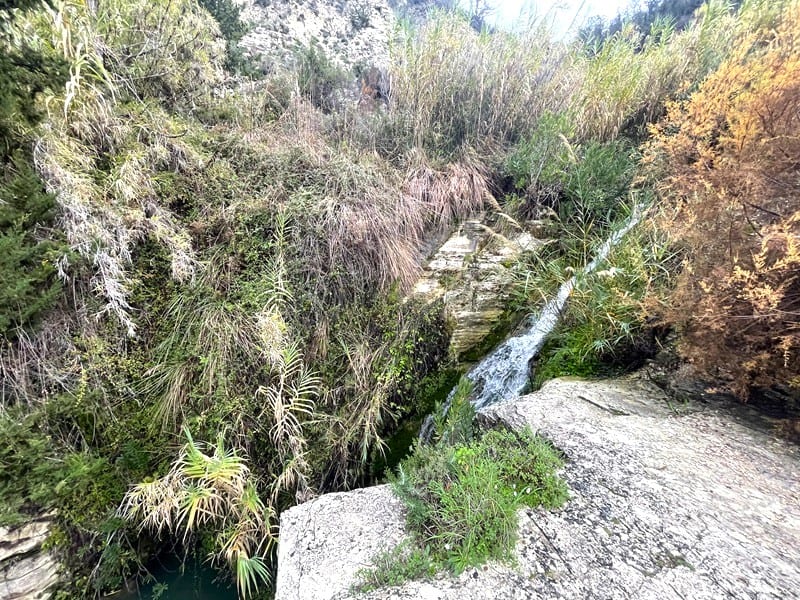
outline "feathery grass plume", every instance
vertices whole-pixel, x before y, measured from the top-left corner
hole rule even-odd
[[[276,514],[260,500],[245,459],[232,448],[226,446],[223,432],[219,434],[215,444],[205,444],[195,441],[186,428],[184,434],[187,440],[167,474],[160,479],[135,485],[126,494],[118,510],[120,516],[158,534],[166,533],[183,534],[184,542],[194,533],[203,528],[218,531],[217,550],[213,555],[214,560],[226,560],[233,570],[240,596],[245,599],[255,593],[260,585],[270,583],[270,574],[263,560],[276,540],[271,526]]]
[[[364,341],[359,342],[341,341],[341,348],[348,361],[348,370],[353,380],[353,398],[349,404],[347,414],[342,421],[347,439],[356,445],[360,461],[366,464],[371,448],[376,447],[382,452],[383,441],[381,435],[385,419],[391,416],[388,404],[391,388],[390,377],[375,375],[375,366],[383,356],[386,346],[371,349]],[[391,365],[383,373],[391,373]]]

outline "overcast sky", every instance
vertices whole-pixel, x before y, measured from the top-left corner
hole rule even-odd
[[[498,25],[511,28],[528,22],[528,16],[532,15],[538,19],[545,18],[553,22],[555,31],[560,37],[570,26],[579,27],[589,16],[600,15],[607,18],[612,17],[632,3],[631,0],[489,0],[489,4],[495,6],[494,19]]]

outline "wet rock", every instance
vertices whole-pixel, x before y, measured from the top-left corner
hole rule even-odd
[[[50,552],[41,550],[50,533],[52,522],[50,516],[44,516],[21,526],[12,528],[0,528],[0,597],[4,600],[30,600],[51,598],[51,588],[59,581],[59,564]]]
[[[544,243],[523,230],[504,235],[496,232],[489,226],[485,214],[463,222],[442,244],[431,257],[414,287],[413,294],[429,300],[444,299],[446,312],[454,324],[450,348],[452,355],[462,359],[494,337],[507,333],[510,326],[507,312],[513,281],[513,274],[509,268],[523,252],[534,251]]]
[[[493,563],[455,577],[444,576],[358,596],[370,599],[413,599],[660,598],[690,599],[797,597],[800,586],[800,556],[795,549],[800,538],[800,457],[796,448],[760,429],[753,429],[718,405],[671,402],[656,386],[637,377],[593,382],[564,379],[549,382],[539,392],[487,408],[480,417],[484,425],[529,426],[554,442],[568,459],[562,473],[570,488],[570,499],[560,511],[521,510],[515,567]],[[353,575],[369,556],[401,539],[402,511],[385,486],[337,496],[333,504],[325,497],[293,509],[283,525],[277,599],[349,599]],[[299,571],[314,584],[301,591],[281,575],[281,570]],[[307,553],[298,541],[311,539],[324,555]]]

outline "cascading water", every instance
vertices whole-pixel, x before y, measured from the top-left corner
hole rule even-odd
[[[618,244],[627,233],[642,220],[644,212],[639,205],[635,205],[630,217],[623,227],[617,230],[601,245],[592,261],[586,264],[583,269],[561,285],[556,296],[547,302],[539,314],[523,332],[510,338],[501,344],[468,372],[465,376],[473,383],[474,389],[471,399],[472,404],[477,410],[502,400],[519,396],[524,390],[529,378],[529,363],[540,351],[549,334],[554,330],[579,277],[584,277],[592,273],[606,259],[612,248]],[[432,418],[428,417],[422,427],[420,437],[427,440],[431,436],[433,423]],[[445,414],[449,408],[453,393],[451,392],[444,406]]]

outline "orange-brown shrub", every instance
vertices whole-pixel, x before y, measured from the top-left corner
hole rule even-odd
[[[745,399],[753,387],[783,382],[800,388],[800,161],[800,4],[792,2],[774,28],[747,34],[733,52],[687,101],[670,105],[665,119],[653,129],[654,137],[647,154],[661,178],[661,195],[666,207],[663,224],[686,249],[684,269],[672,298],[670,318],[682,331],[681,352],[704,372],[728,378],[732,390]]]

